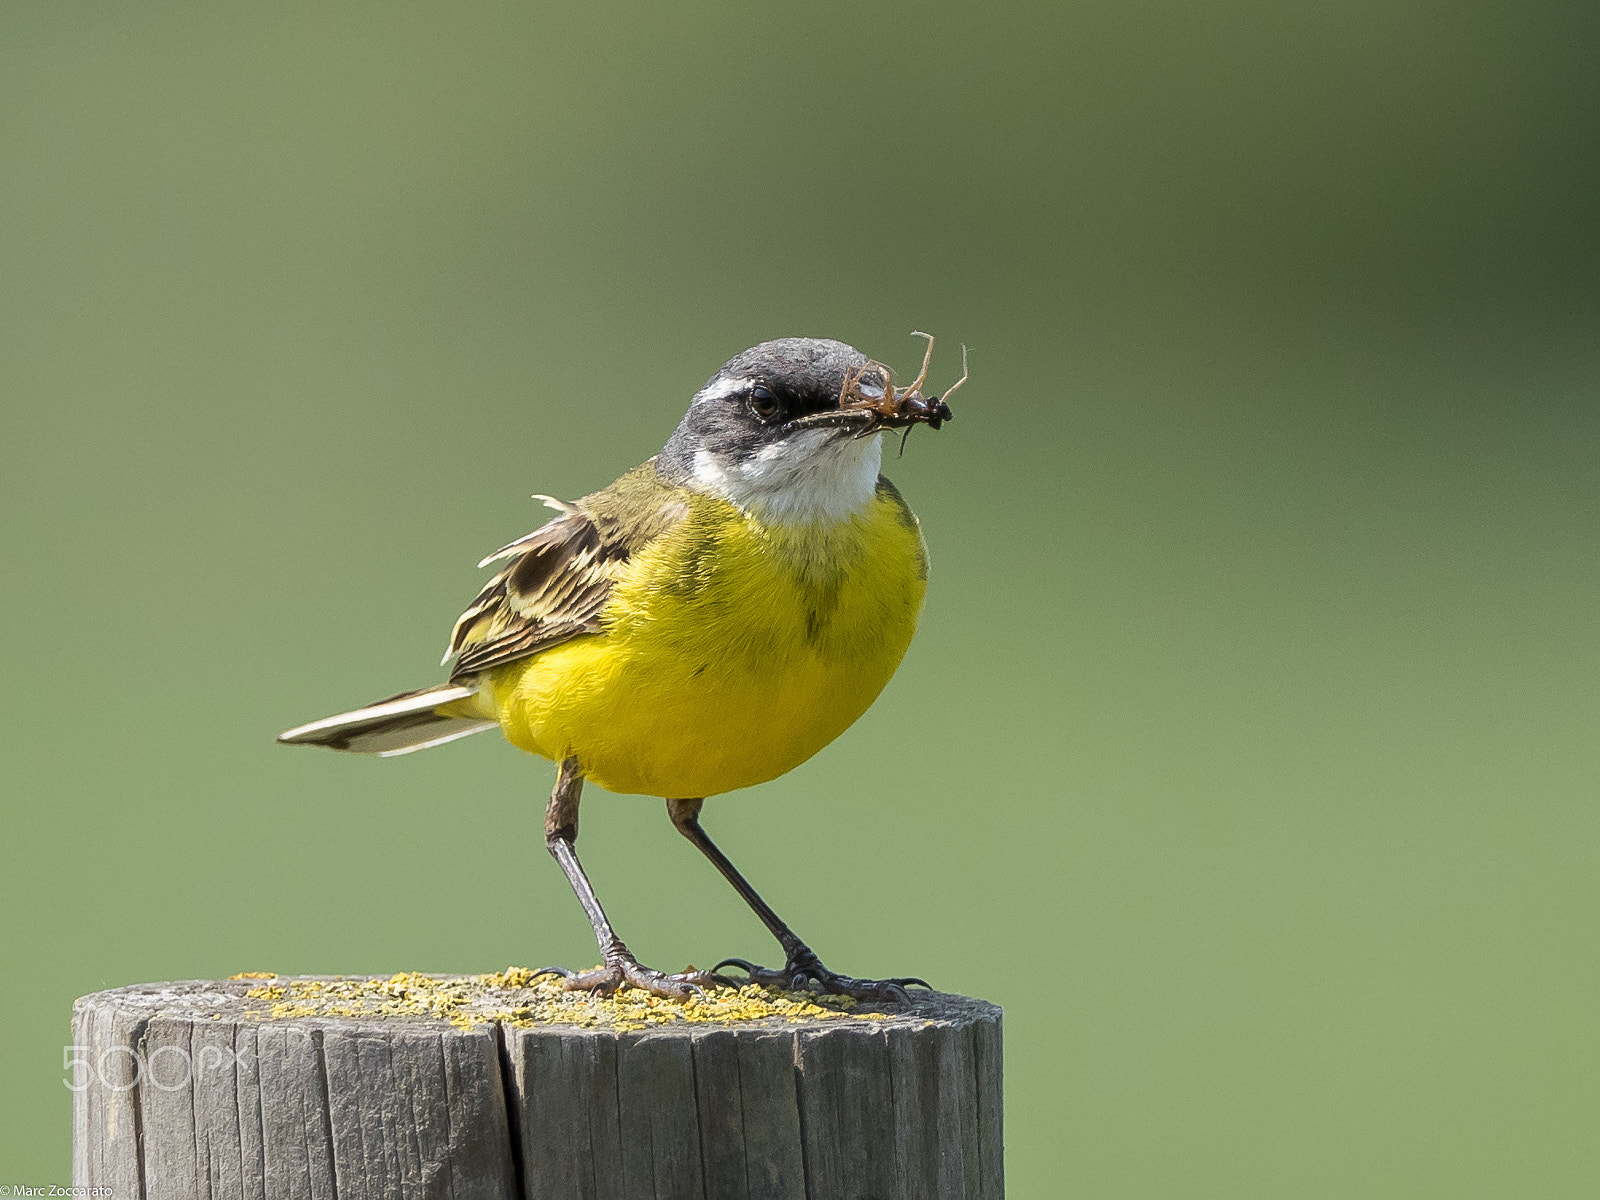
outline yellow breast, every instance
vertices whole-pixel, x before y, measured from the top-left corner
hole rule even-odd
[[[615,792],[686,798],[709,796],[770,780],[805,761],[849,726],[876,698],[900,662],[914,631],[925,589],[926,557],[916,519],[885,483],[862,511],[844,522],[793,527],[760,525],[729,502],[695,495],[685,520],[628,562],[601,617],[604,632],[575,639],[496,670],[488,684],[503,730],[514,744],[554,760],[576,755],[588,778]]]

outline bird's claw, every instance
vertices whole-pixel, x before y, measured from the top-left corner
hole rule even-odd
[[[784,969],[765,968],[741,958],[727,958],[716,964],[712,971],[720,972],[724,967],[733,966],[745,972],[746,982],[786,991],[827,993],[852,997],[859,1001],[910,1003],[909,986],[919,986],[931,989],[931,985],[918,977],[900,977],[881,980],[857,979],[839,974],[827,968],[807,949],[790,955]]]
[[[555,975],[562,980],[564,989],[568,991],[586,991],[596,995],[609,996],[625,985],[645,991],[662,998],[681,1000],[704,997],[706,989],[720,987],[738,987],[736,982],[713,972],[703,972],[691,968],[676,974],[667,974],[642,965],[630,957],[613,957],[601,966],[588,971],[577,972],[557,966],[544,967],[534,972],[532,976]]]

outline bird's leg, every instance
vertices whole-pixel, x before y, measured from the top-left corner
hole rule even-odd
[[[684,999],[702,989],[727,982],[707,973],[692,970],[671,976],[641,965],[611,927],[575,852],[578,827],[578,808],[583,779],[577,760],[571,757],[560,764],[558,775],[546,812],[545,835],[548,850],[561,867],[591,923],[602,954],[603,964],[599,969],[580,973],[557,967],[544,967],[534,974],[554,974],[562,977],[566,990],[584,990],[606,995],[615,991],[625,983],[663,997]]]
[[[669,815],[675,827],[713,863],[777,939],[785,955],[785,966],[778,970],[761,967],[742,959],[730,958],[718,963],[715,970],[731,964],[745,971],[750,982],[792,990],[807,990],[813,983],[825,991],[874,1002],[889,1000],[910,1001],[906,988],[912,984],[929,987],[925,981],[912,977],[881,980],[862,980],[840,975],[826,968],[814,953],[767,904],[705,832],[699,822],[703,799],[667,800]]]

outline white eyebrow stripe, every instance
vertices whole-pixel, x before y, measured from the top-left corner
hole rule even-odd
[[[695,395],[695,402],[721,400],[747,389],[751,385],[748,380],[735,377],[729,377],[710,383]]]

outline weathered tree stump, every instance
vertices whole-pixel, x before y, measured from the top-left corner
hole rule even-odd
[[[687,1007],[624,992],[612,1001],[573,996],[512,971],[497,976],[368,980],[264,978],[148,985],[95,993],[76,1002],[73,1020],[74,1182],[108,1186],[119,1200],[204,1197],[280,1200],[398,1197],[707,1200],[746,1197],[822,1200],[998,1200],[1002,1195],[1001,1010],[980,1000],[917,992],[911,1005],[836,1010],[746,991]]]

